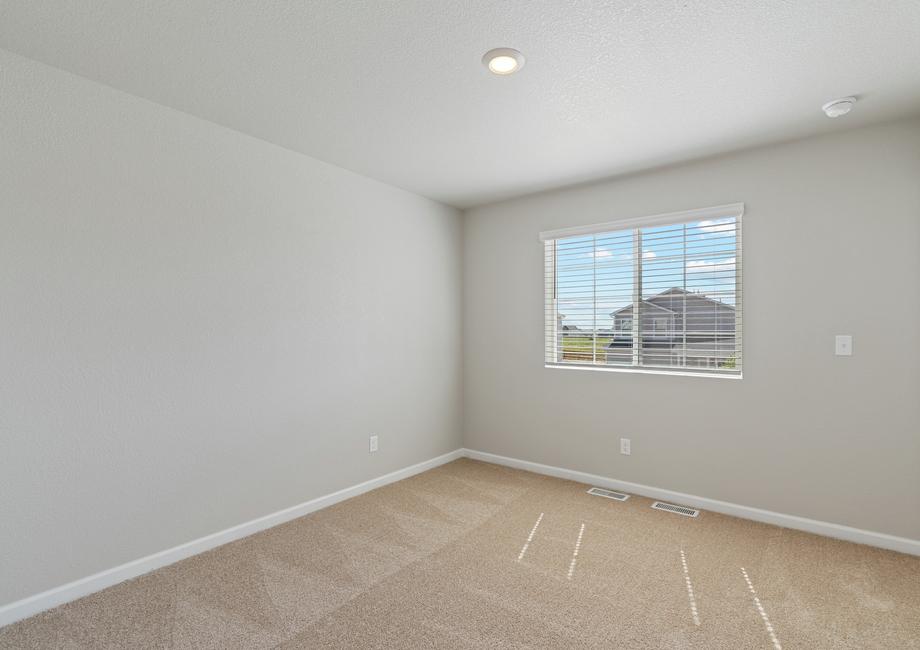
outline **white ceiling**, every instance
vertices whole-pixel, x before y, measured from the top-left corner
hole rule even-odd
[[[202,0],[83,0],[48,2],[0,1],[0,45],[4,48],[441,201],[461,207],[778,140],[849,127],[920,111],[920,0],[629,1],[531,0],[318,0],[301,2]],[[504,46],[519,48],[528,59],[522,71],[510,77],[491,76],[479,62],[484,51]],[[819,110],[826,100],[853,93],[861,100],[850,116],[829,121]]]

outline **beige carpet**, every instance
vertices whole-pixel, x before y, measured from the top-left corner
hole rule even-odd
[[[894,553],[705,512],[697,520],[651,510],[649,500],[635,497],[624,503],[587,495],[584,485],[463,459],[160,570],[0,630],[0,648],[719,648],[876,648],[895,649],[920,648],[920,558]]]

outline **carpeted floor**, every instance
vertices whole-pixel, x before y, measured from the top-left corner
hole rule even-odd
[[[0,630],[1,648],[613,648],[805,648],[920,648],[920,558],[704,512],[696,520],[650,509],[651,501],[636,496],[624,503],[587,495],[585,485],[463,459],[165,568]]]

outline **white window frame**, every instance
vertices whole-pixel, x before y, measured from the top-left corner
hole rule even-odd
[[[744,213],[744,203],[733,203],[722,205],[635,218],[629,218],[594,224],[539,232],[539,240],[545,244],[544,264],[552,264],[555,270],[555,259],[545,242],[554,240],[634,229],[730,218],[736,218],[735,284],[736,290],[735,347],[740,353],[743,349],[742,328],[743,275],[742,270],[742,217]],[[558,340],[558,325],[559,321],[555,297],[555,272],[553,283],[545,282],[544,345],[544,367],[554,369],[589,370],[604,372],[648,374],[739,379],[743,378],[743,355],[738,372],[713,372],[690,367],[652,368],[639,365],[640,345],[634,345],[641,337],[640,329],[641,321],[635,317],[641,301],[641,275],[637,270],[633,291],[633,366],[614,366],[560,362],[547,358],[549,336],[554,341]],[[641,236],[634,239],[634,262],[639,268],[642,253]]]

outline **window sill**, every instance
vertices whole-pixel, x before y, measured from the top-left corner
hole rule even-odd
[[[675,371],[669,370],[660,370],[649,368],[623,367],[611,367],[591,365],[563,364],[555,364],[545,363],[544,367],[550,369],[577,370],[583,370],[603,372],[662,375],[686,377],[703,377],[710,378],[739,380],[743,378],[742,373],[697,372],[684,370]]]

